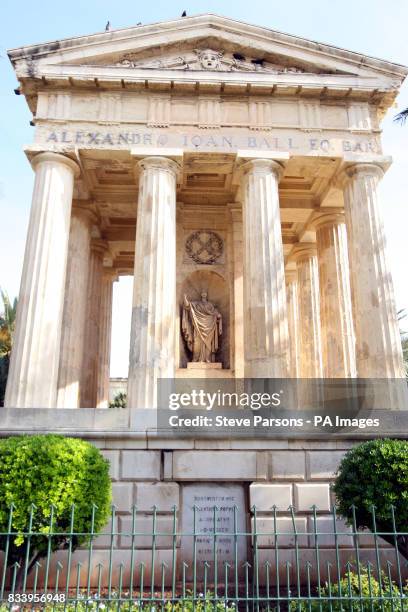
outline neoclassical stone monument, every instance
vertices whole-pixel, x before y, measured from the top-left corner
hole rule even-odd
[[[403,376],[400,341],[377,188],[391,161],[382,151],[379,122],[394,100],[408,69],[396,64],[214,15],[202,15],[14,49],[8,53],[36,124],[33,143],[24,149],[36,175],[3,426],[3,432],[26,430],[57,430],[87,437],[102,447],[111,461],[120,521],[127,521],[131,502],[148,512],[155,503],[165,511],[194,495],[188,481],[235,482],[236,495],[244,505],[243,486],[249,489],[250,506],[255,503],[268,515],[275,502],[284,511],[292,501],[306,515],[313,503],[328,511],[330,500],[328,484],[340,457],[353,440],[241,440],[212,441],[163,439],[148,428],[148,410],[156,406],[156,381],[162,377],[225,377],[383,378]],[[112,283],[121,275],[134,275],[134,287],[127,411],[102,411],[108,400]],[[192,330],[191,305],[203,299],[202,293],[218,315],[203,314],[213,348],[185,344]],[[31,409],[21,418],[15,408]]]

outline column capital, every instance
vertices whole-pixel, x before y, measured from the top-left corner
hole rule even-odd
[[[345,224],[345,216],[344,211],[336,210],[331,211],[319,211],[315,212],[312,218],[310,225],[315,230],[328,225],[333,226],[331,225]]]
[[[279,181],[284,171],[284,167],[280,162],[273,159],[262,158],[250,159],[252,160],[247,161],[240,166],[238,170],[241,177],[242,177],[251,173],[254,174],[266,174],[273,173],[277,181]]]
[[[92,239],[91,244],[91,251],[97,253],[95,254],[103,255],[108,251],[109,247],[108,242],[104,240],[100,239]]]
[[[228,203],[227,207],[233,222],[238,222],[242,221],[242,204],[239,202]]]
[[[152,169],[163,170],[173,174],[175,178],[180,171],[181,167],[179,163],[168,157],[160,156],[148,156],[138,161],[138,166],[144,170]]]
[[[83,220],[90,226],[96,224],[98,220],[97,214],[93,211],[90,207],[83,204],[73,204],[72,209],[72,216],[75,216]]]
[[[49,162],[57,164],[61,164],[65,165],[72,171],[75,178],[77,178],[80,174],[80,168],[78,164],[72,159],[63,154],[51,152],[45,152],[35,155],[31,160],[31,164],[34,170],[38,164]]]
[[[290,253],[289,258],[290,261],[296,261],[296,262],[313,257],[313,256],[317,256],[317,250],[316,243],[312,242],[306,242],[300,243],[295,244]]]
[[[103,273],[103,279],[106,280],[110,280],[112,283],[118,281],[119,279],[118,271],[116,269],[109,266],[105,266],[104,265],[102,275]]]
[[[351,179],[356,176],[357,177],[365,176],[368,177],[375,177],[379,179],[383,177],[385,172],[385,168],[379,163],[365,162],[358,162],[354,163],[347,163],[343,168],[338,176],[338,180],[337,181],[339,186],[342,187]]]

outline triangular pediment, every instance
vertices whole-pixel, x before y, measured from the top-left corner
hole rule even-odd
[[[300,80],[302,74],[339,75],[361,78],[382,78],[384,86],[397,87],[407,73],[407,69],[402,66],[265,28],[214,15],[198,15],[150,25],[143,25],[11,50],[9,55],[19,77],[48,78],[62,71],[75,76],[75,72],[88,66],[90,74],[97,75],[98,71],[109,69],[110,74],[137,73],[144,74],[149,71],[155,74],[171,71],[177,74],[185,73],[208,72],[215,78],[226,72],[246,73],[248,78],[252,75],[299,75]]]

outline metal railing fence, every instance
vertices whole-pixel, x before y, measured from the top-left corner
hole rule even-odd
[[[390,509],[390,531],[378,531],[375,511],[372,507],[372,530],[363,532],[356,529],[355,512],[351,526],[338,519],[335,508],[323,514],[314,506],[309,513],[295,511],[291,506],[285,514],[275,507],[268,513],[260,513],[254,506],[246,518],[247,529],[242,530],[238,507],[190,508],[189,520],[181,519],[187,528],[179,531],[180,513],[176,507],[169,513],[153,506],[151,513],[141,512],[134,506],[127,515],[112,508],[109,525],[100,535],[95,532],[95,505],[90,515],[90,531],[76,532],[76,513],[73,505],[68,522],[70,528],[61,528],[55,507],[50,507],[48,527],[40,531],[33,528],[37,509],[32,505],[25,530],[14,529],[14,507],[10,508],[6,529],[0,533],[0,610],[124,610],[170,611],[251,610],[408,611],[408,561],[402,554],[407,548],[408,532],[396,532],[394,510]]]

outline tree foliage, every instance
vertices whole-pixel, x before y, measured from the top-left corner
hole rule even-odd
[[[401,599],[406,599],[408,591],[405,586],[401,592],[397,585],[382,571],[380,582],[372,571],[363,566],[358,573],[351,571],[349,563],[348,568],[346,574],[337,582],[326,583],[323,587],[317,589],[319,598],[311,602],[304,602],[300,605],[294,601],[290,604],[289,611],[314,612],[328,610],[332,612],[395,612],[403,611],[405,606]]]
[[[408,560],[408,536],[400,534],[408,532],[408,442],[403,440],[382,439],[369,441],[354,447],[348,451],[340,464],[335,483],[333,487],[337,500],[339,512],[353,525],[353,513],[355,517],[355,528],[375,529],[383,534],[380,536],[394,546],[396,543],[401,554]],[[401,535],[394,536],[394,530]],[[387,532],[391,535],[382,535]]]
[[[404,365],[405,375],[408,379],[408,334],[406,330],[402,328],[401,323],[406,320],[407,316],[407,312],[403,309],[398,311],[397,315],[400,326],[400,333],[401,341],[403,356],[403,361]]]
[[[91,532],[98,533],[108,521],[111,501],[111,484],[109,474],[109,463],[94,446],[83,440],[50,434],[7,438],[0,441],[0,533],[14,532],[13,536],[0,535],[0,551],[9,546],[7,564],[19,563],[21,568],[29,571],[38,559],[46,555],[50,545],[51,551],[68,548],[70,539],[68,535],[72,529],[72,551],[87,540],[89,536],[80,534]],[[29,531],[35,534],[45,534],[26,537]],[[30,561],[26,565],[26,556]]]
[[[0,315],[0,358],[5,356],[9,357],[11,352],[13,333],[14,334],[17,305],[17,298],[14,299],[12,304],[6,292],[0,289],[0,294],[3,304],[3,311]]]
[[[126,408],[127,404],[127,394],[122,392],[118,392],[120,393],[116,394],[112,402],[109,402],[109,408]]]

